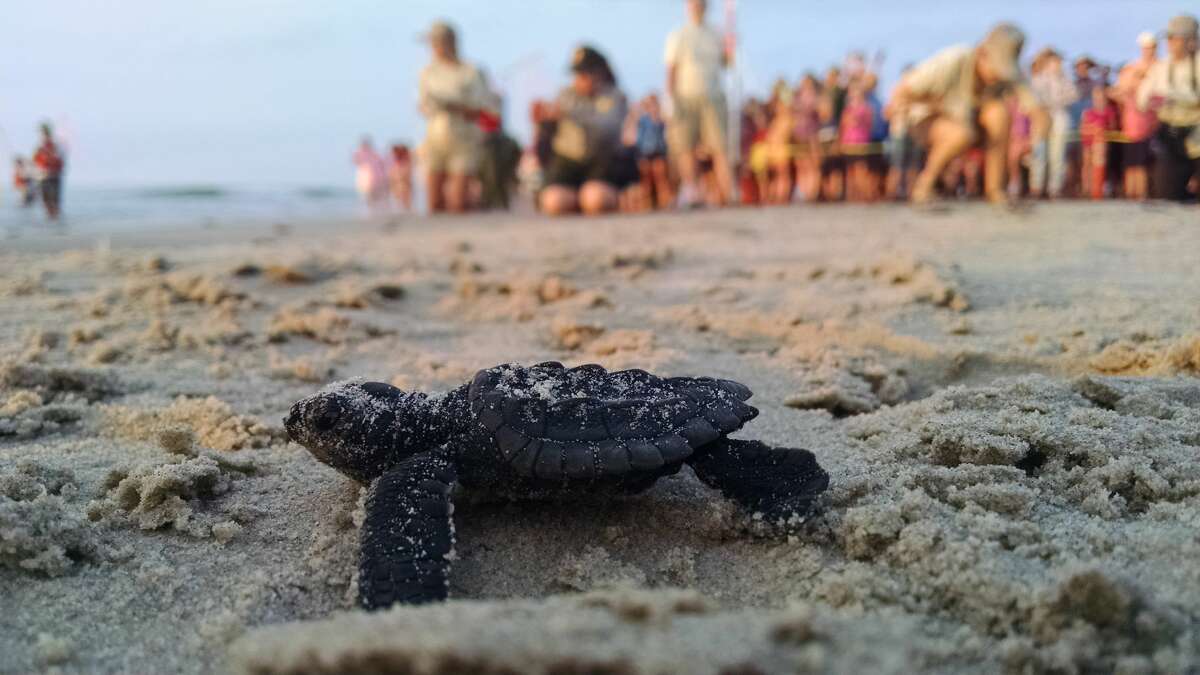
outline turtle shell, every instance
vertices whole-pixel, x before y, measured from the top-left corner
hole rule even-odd
[[[739,429],[759,412],[745,402],[753,394],[746,386],[729,380],[684,377],[662,378],[640,369],[610,372],[598,365],[585,365],[569,369],[554,361],[527,367],[510,363],[478,372],[469,387],[468,398],[473,415],[493,435],[501,455],[519,474],[549,480],[594,479],[656,469],[686,460],[696,448]]]

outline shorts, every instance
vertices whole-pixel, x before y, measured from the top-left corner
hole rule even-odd
[[[478,173],[481,157],[480,143],[464,139],[457,139],[447,142],[432,142],[427,139],[422,148],[422,157],[428,173],[436,173],[473,176]]]
[[[47,206],[52,206],[57,207],[61,201],[61,177],[56,176],[43,178],[40,182],[40,188],[43,201]]]
[[[701,143],[712,151],[725,151],[727,143],[727,113],[724,98],[712,99],[678,99],[674,101],[674,110],[668,126],[668,147],[675,153],[692,151]]]
[[[608,183],[620,189],[640,181],[640,173],[637,166],[636,155],[630,148],[625,148],[610,158],[581,162],[569,159],[556,154],[552,158],[546,171],[545,180],[546,185],[556,185],[578,189],[585,183],[591,181],[600,181]]]
[[[1147,167],[1151,162],[1150,140],[1143,140],[1124,144],[1121,148],[1121,158],[1122,166],[1128,168]]]

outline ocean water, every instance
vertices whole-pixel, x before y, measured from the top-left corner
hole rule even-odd
[[[353,190],[327,187],[293,188],[238,188],[213,185],[196,185],[119,189],[83,188],[73,189],[67,181],[64,192],[62,220],[58,223],[48,222],[39,203],[25,209],[16,203],[16,195],[11,191],[4,192],[0,198],[0,231],[8,238],[37,235],[50,231],[80,234],[128,233],[195,229],[239,223],[285,223],[290,221],[335,218],[357,218],[368,216]]]

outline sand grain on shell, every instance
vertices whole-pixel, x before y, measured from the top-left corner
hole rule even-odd
[[[744,211],[557,223],[504,216],[409,224],[387,232],[347,226],[279,230],[261,244],[200,236],[166,251],[128,245],[54,253],[48,243],[0,254],[0,476],[0,672],[462,672],[1189,672],[1200,668],[1200,478],[1200,390],[1196,303],[1200,267],[1179,252],[1200,250],[1194,212],[1075,204],[1042,206],[1019,216],[967,205],[939,215],[896,208]],[[352,611],[361,489],[285,441],[279,426],[290,405],[335,378],[363,378],[441,392],[500,362],[549,360],[648,368],[664,375],[712,375],[748,383],[761,414],[739,437],[813,449],[833,478],[820,512],[791,536],[769,531],[700,484],[686,468],[635,499],[508,504],[464,493],[456,505],[458,541],[449,604],[366,615]],[[570,391],[530,391],[554,399]]]

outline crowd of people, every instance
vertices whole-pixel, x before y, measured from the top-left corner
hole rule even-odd
[[[428,34],[433,58],[419,79],[421,108],[429,126],[419,153],[425,170],[430,212],[460,211],[490,206],[506,207],[516,183],[530,193],[538,210],[551,215],[743,204],[781,204],[803,201],[909,200],[918,204],[949,197],[980,197],[1004,204],[1018,198],[1107,198],[1193,200],[1200,191],[1200,65],[1196,18],[1176,16],[1165,29],[1166,53],[1161,55],[1158,34],[1140,33],[1128,62],[1111,67],[1082,54],[1070,62],[1052,46],[1036,51],[1026,69],[1020,64],[1026,36],[1014,24],[997,24],[978,44],[952,46],[908,67],[886,97],[877,90],[883,57],[855,53],[820,77],[808,72],[793,84],[780,78],[766,99],[748,98],[731,121],[722,81],[735,56],[734,40],[708,24],[706,0],[686,0],[688,22],[669,36],[665,47],[666,85],[663,98],[653,92],[631,103],[608,60],[596,47],[583,45],[571,55],[571,81],[553,101],[536,101],[531,105],[532,141],[519,155],[500,127],[500,100],[479,70],[459,57],[457,34],[449,24],[438,22]],[[506,139],[510,149],[504,153],[488,136]]]
[[[24,208],[31,208],[40,200],[50,221],[58,220],[61,214],[62,186],[66,163],[64,151],[55,138],[52,125],[47,122],[40,125],[40,140],[30,160],[18,155],[13,157],[12,185],[17,197],[18,204]]]

